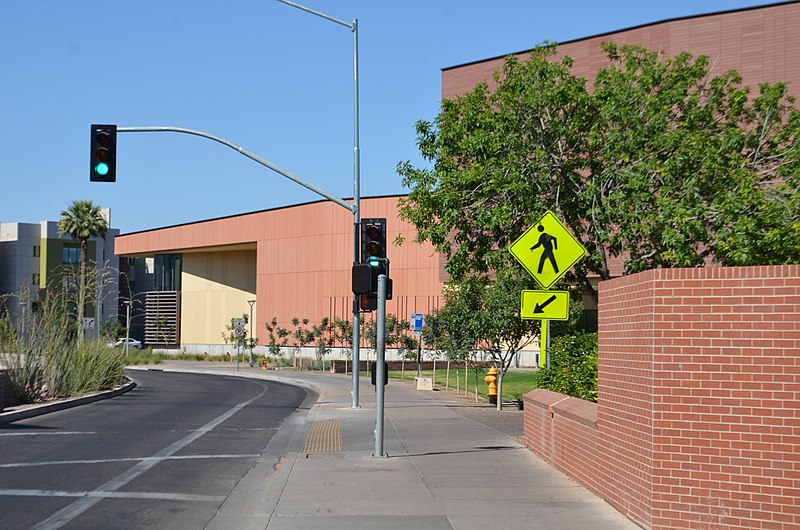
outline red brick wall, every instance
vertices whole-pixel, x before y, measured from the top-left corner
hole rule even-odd
[[[658,530],[764,528],[787,530],[800,528],[800,265],[777,267],[711,268],[656,270],[601,283],[599,317],[599,397],[596,412],[596,443],[585,443],[592,416],[587,407],[562,414],[557,407],[569,401],[541,390],[526,395],[526,444],[544,458],[588,486],[642,526]],[[570,468],[561,456],[570,451],[570,460],[587,462],[584,472]]]
[[[602,494],[597,485],[597,480],[600,475],[596,458],[597,451],[596,404],[543,389],[537,389],[524,396],[525,406],[525,438],[527,446],[549,463],[598,494]]]

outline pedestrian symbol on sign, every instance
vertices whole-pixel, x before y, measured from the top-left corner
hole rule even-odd
[[[530,248],[531,252],[542,246],[543,249],[539,261],[537,270],[538,274],[542,274],[544,266],[546,260],[549,260],[555,273],[559,272],[558,266],[554,254],[554,250],[557,250],[557,238],[543,231],[545,226],[539,225],[537,230],[542,233],[535,245]]]

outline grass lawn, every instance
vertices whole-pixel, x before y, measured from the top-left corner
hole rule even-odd
[[[507,372],[503,382],[503,400],[517,399],[517,395],[521,396],[536,387],[537,372],[532,370],[516,370],[512,369]],[[435,386],[440,389],[448,388],[452,390],[458,388],[463,392],[465,384],[465,373],[463,365],[457,368],[451,365],[448,382],[446,363],[442,363],[442,367],[437,366],[435,377]],[[402,379],[413,381],[417,375],[416,364],[411,362],[406,365],[405,371],[389,371],[390,384],[392,379]],[[481,398],[486,399],[488,388],[483,379],[486,375],[486,370],[478,374],[478,393]],[[474,395],[475,373],[471,370],[467,370],[466,381],[470,393]],[[432,370],[422,370],[422,377],[434,377]],[[369,377],[371,372],[361,372],[362,376]]]

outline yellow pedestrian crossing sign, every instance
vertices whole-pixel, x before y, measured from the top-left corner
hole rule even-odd
[[[541,219],[520,236],[508,249],[517,260],[539,283],[543,288],[548,289],[554,284],[586,254],[585,248],[552,212],[548,210]]]
[[[524,320],[569,320],[569,291],[555,291],[545,290],[539,291],[527,290],[523,290],[521,296],[521,302],[520,317]]]

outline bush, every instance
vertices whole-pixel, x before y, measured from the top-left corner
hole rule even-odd
[[[579,334],[553,338],[550,350],[551,367],[540,369],[538,375],[538,386],[556,392],[590,401],[597,402],[597,333],[580,333]]]
[[[61,370],[56,370],[57,378],[57,383],[50,393],[55,397],[65,397],[81,395],[91,392],[110,389],[122,383],[123,379],[123,370],[125,366],[124,356],[120,350],[110,347],[100,342],[95,341],[84,343],[73,350],[64,348],[60,353]]]
[[[19,404],[32,403],[60,397],[74,396],[115,387],[122,382],[124,361],[121,351],[97,341],[77,345],[75,320],[67,298],[63,293],[40,291],[38,311],[24,313],[13,322],[7,316],[0,318],[0,363],[6,365],[11,387]],[[29,300],[23,292],[21,300]]]

